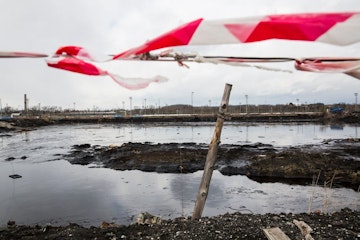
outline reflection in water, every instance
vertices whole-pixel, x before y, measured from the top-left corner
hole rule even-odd
[[[24,134],[24,140],[25,142],[29,142],[30,140],[30,133],[27,131],[25,131]]]
[[[110,125],[93,124],[89,125],[54,126],[40,128],[34,132],[14,133],[12,137],[2,138],[0,148],[0,225],[5,225],[10,218],[21,224],[65,224],[75,222],[86,226],[93,225],[99,226],[102,221],[112,221],[122,224],[128,224],[134,221],[133,217],[144,211],[167,218],[191,215],[202,175],[202,171],[191,174],[160,174],[135,171],[118,171],[90,166],[72,165],[61,159],[61,155],[70,151],[72,145],[84,143],[106,145],[115,144],[120,145],[126,142],[143,142],[147,141],[159,143],[182,142],[209,143],[213,135],[214,123],[190,124],[184,126],[161,124],[155,126],[126,124]],[[325,192],[322,187],[308,187],[275,183],[257,183],[243,176],[224,176],[215,170],[203,214],[209,216],[235,211],[261,213],[270,212],[307,212],[309,196],[313,196],[312,209],[322,209]],[[298,125],[260,124],[256,125],[228,123],[224,125],[222,144],[244,144],[244,140],[250,143],[259,142],[273,144],[279,146],[309,143],[319,143],[323,139],[357,137],[357,126],[344,125],[341,131],[335,131],[325,125]],[[350,189],[327,189],[326,195],[331,196],[332,204],[329,212],[345,207],[356,208],[355,204],[358,200],[360,194]],[[8,177],[15,173],[24,177],[15,180]],[[15,157],[14,161],[4,161],[10,157]]]
[[[250,125],[246,124],[246,136],[245,140],[246,138],[245,143],[249,143],[249,126]]]
[[[21,178],[12,178],[12,190],[11,203],[8,210],[9,220],[13,220],[14,218],[14,212],[19,210],[19,205],[17,203],[17,199],[15,198],[16,194],[16,182],[21,180],[19,179]],[[12,165],[13,173],[12,175],[16,174],[15,173],[13,166],[13,164]]]
[[[358,138],[358,129],[357,131],[358,127],[356,124],[355,129],[355,138]]]
[[[197,174],[174,174],[171,179],[170,184],[170,188],[173,198],[181,203],[182,213],[187,209],[192,209],[194,206],[196,197],[199,187],[201,180],[201,175]],[[215,208],[219,207],[218,199],[226,199],[224,189],[224,183],[217,178],[213,178],[210,185],[209,194],[206,202],[206,206],[210,208]],[[211,197],[215,195],[217,197]]]

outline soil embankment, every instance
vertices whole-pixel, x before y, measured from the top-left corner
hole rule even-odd
[[[24,116],[13,118],[2,119],[0,122],[4,124],[0,126],[0,132],[6,130],[8,125],[19,128],[30,128],[34,127],[58,124],[89,123],[147,123],[170,122],[175,122],[179,123],[184,122],[215,122],[217,118],[217,114],[160,114],[158,115],[128,115],[124,116],[116,115],[93,115],[89,116],[85,115],[69,115],[71,116],[56,115],[52,116],[48,115],[38,116]],[[328,114],[321,112],[314,112],[302,113],[291,112],[287,113],[260,113],[238,114],[227,114],[226,117],[227,121],[242,122],[277,122],[281,123],[298,122],[337,123],[360,123],[360,113],[334,114]],[[13,128],[7,128],[11,130]]]

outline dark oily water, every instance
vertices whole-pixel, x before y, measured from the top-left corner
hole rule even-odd
[[[165,219],[191,215],[201,177],[202,171],[191,174],[167,174],[147,173],[139,171],[118,171],[92,166],[72,165],[61,158],[61,154],[67,153],[74,144],[108,145],[113,144],[120,145],[127,142],[187,142],[208,143],[211,139],[214,127],[212,123],[207,124],[189,124],[184,126],[160,124],[155,125],[81,125],[44,127],[30,132],[13,134],[9,137],[0,138],[0,225],[6,225],[8,220],[14,220],[19,224],[47,224],[62,225],[73,222],[88,226],[93,225],[98,226],[104,221],[128,224],[134,221],[137,214],[146,211]],[[360,194],[352,189],[339,188],[327,189],[320,187],[289,185],[278,183],[257,183],[244,176],[223,176],[218,172],[214,172],[208,197],[203,215],[210,216],[232,212],[256,213],[305,212],[318,209],[329,213],[347,207],[359,210]],[[320,142],[324,139],[357,137],[357,127],[344,125],[341,129],[322,125],[251,125],[225,124],[222,135],[222,143],[236,144],[261,142],[281,146]],[[18,178],[8,177],[12,175],[22,176]]]

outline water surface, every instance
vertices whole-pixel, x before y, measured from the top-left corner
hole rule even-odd
[[[13,133],[11,137],[0,136],[0,225],[5,225],[8,220],[14,220],[19,224],[52,224],[61,225],[73,222],[88,226],[93,225],[98,226],[102,221],[115,222],[121,224],[128,224],[134,221],[134,217],[144,210],[167,219],[182,216],[191,216],[198,188],[203,171],[190,174],[169,174],[147,173],[139,171],[117,171],[96,166],[73,165],[62,159],[61,154],[67,153],[74,144],[120,145],[127,142],[152,142],[156,143],[183,142],[209,143],[213,134],[214,123],[189,123],[185,125],[163,124],[152,125],[148,124],[133,125],[129,124],[88,124],[42,127],[34,131],[18,133]],[[325,189],[321,187],[290,185],[278,183],[258,183],[243,176],[224,176],[215,170],[212,180],[209,194],[204,211],[202,216],[210,216],[238,211],[246,213],[256,213],[305,212],[317,209],[330,212],[346,207],[359,210],[360,202],[360,194],[350,189],[341,188],[333,189]],[[338,126],[307,124],[255,124],[250,125],[234,123],[225,123],[222,134],[222,143],[231,144],[240,144],[260,142],[279,146],[283,146],[320,143],[324,139],[357,137],[357,126],[349,125]],[[9,178],[10,174],[19,174],[23,178],[15,179]]]

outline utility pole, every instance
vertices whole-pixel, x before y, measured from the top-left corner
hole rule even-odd
[[[130,115],[132,115],[132,97],[131,96],[129,97],[130,103]]]
[[[26,94],[24,94],[24,111],[26,116],[28,113],[28,103],[29,99],[28,99]]]
[[[245,95],[246,101],[246,114],[248,114],[248,95]]]
[[[160,114],[160,97],[158,100],[158,114]]]
[[[146,115],[146,98],[144,98],[144,115]]]
[[[194,208],[194,213],[193,211],[192,219],[197,219],[201,217],[203,210],[208,194],[210,186],[210,183],[216,160],[218,149],[220,142],[221,133],[224,121],[225,121],[225,114],[227,110],[229,103],[229,99],[232,86],[233,85],[227,84],[225,86],[224,92],[219,109],[216,125],[214,132],[213,137],[210,144],[204,168],[204,172],[202,178],[199,188]]]
[[[299,112],[299,99],[298,98],[296,99],[297,103],[297,112]]]
[[[191,92],[191,103],[192,113],[194,113],[193,102],[193,98],[194,92]]]
[[[357,99],[358,93],[354,93],[355,99],[355,113],[357,110]]]

